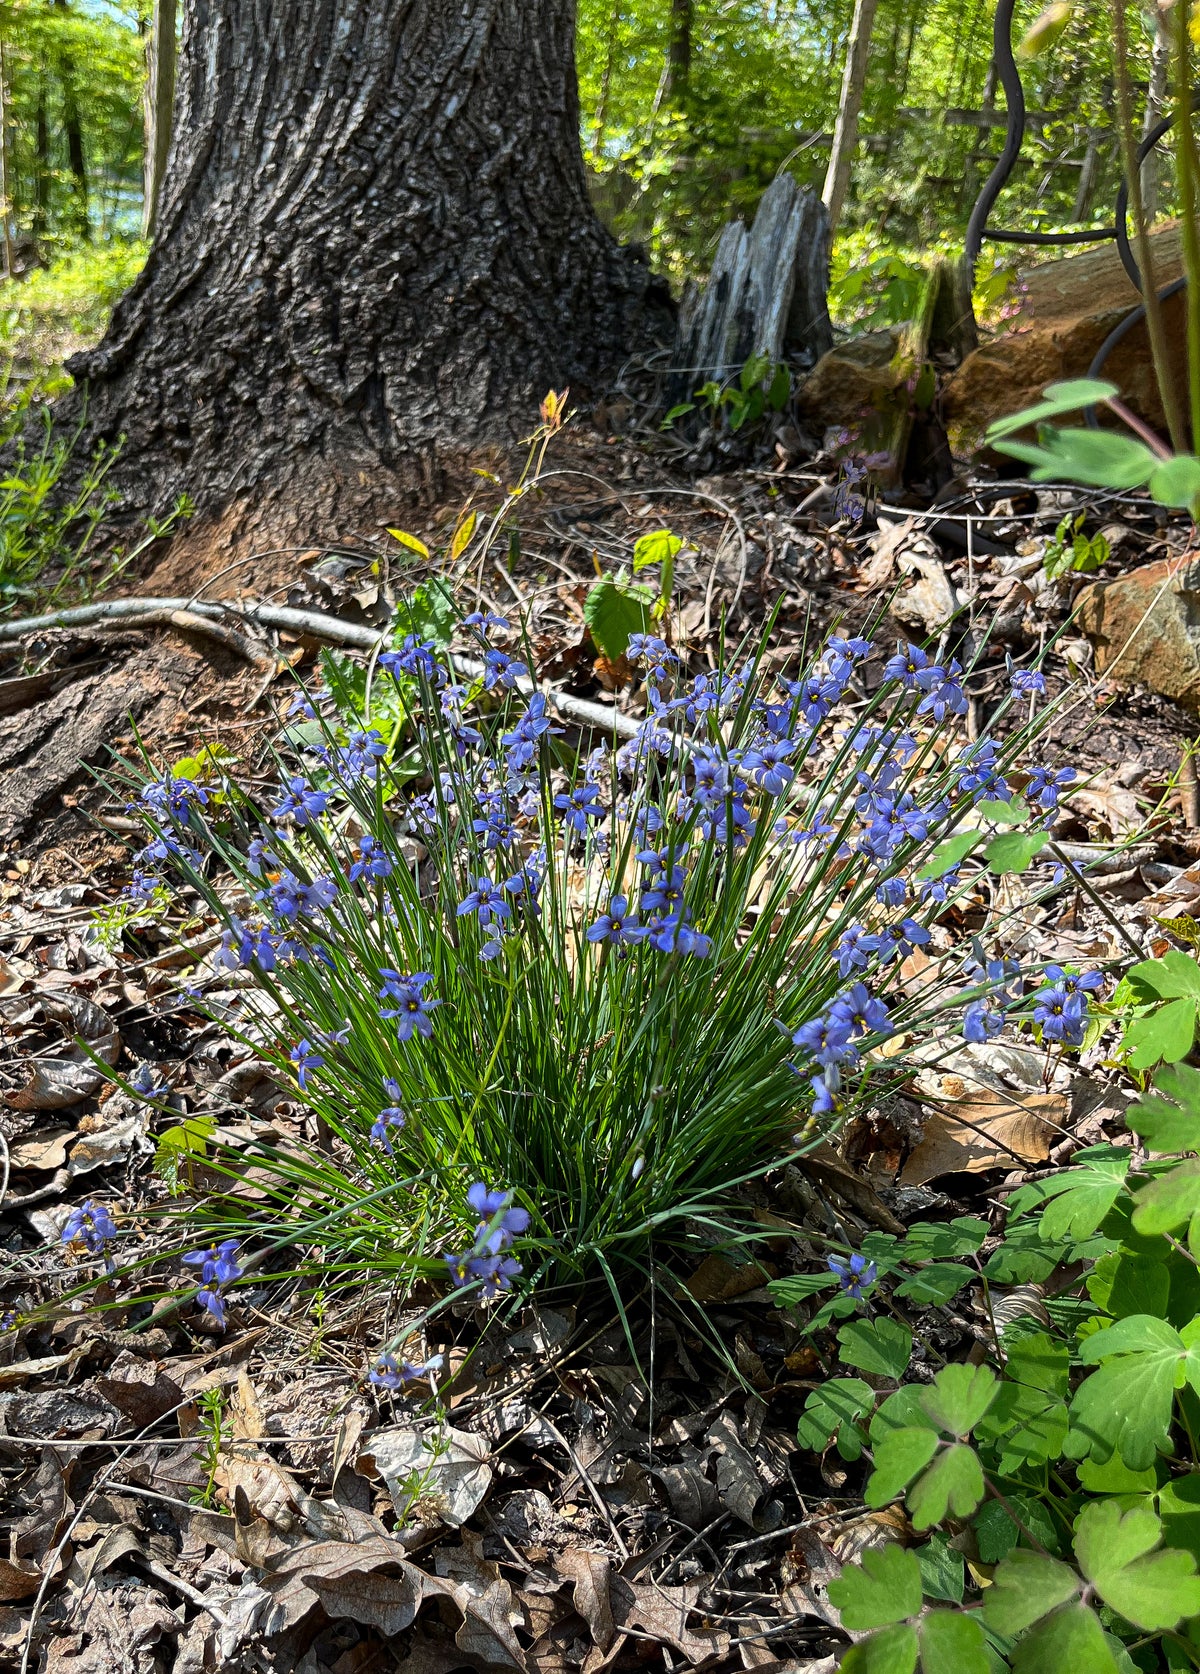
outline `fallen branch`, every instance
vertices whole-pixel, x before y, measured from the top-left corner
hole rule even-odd
[[[149,597],[108,600],[0,623],[0,644],[14,642],[30,634],[53,628],[83,628],[112,621],[131,626],[170,621],[176,626],[189,626],[176,618],[187,617],[200,629],[201,622],[219,630],[230,617],[305,635],[316,640],[371,652],[386,644],[389,632],[351,623],[329,614],[247,600],[215,602],[182,598]],[[635,736],[641,723],[613,708],[546,687],[546,702],[562,718],[629,738]],[[485,670],[481,661],[452,654],[449,660],[456,672],[468,678],[478,678]],[[252,661],[250,642],[226,626],[222,631],[241,643],[231,646]],[[531,680],[520,680],[519,687],[527,695],[540,688]]]

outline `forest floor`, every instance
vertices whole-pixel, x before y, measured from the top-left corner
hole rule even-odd
[[[216,1667],[352,1674],[378,1669],[666,1670],[830,1674],[846,1641],[825,1591],[842,1566],[904,1514],[863,1508],[860,1467],[797,1448],[796,1421],[829,1356],[764,1289],[765,1278],[821,1264],[808,1237],[834,1221],[855,1233],[971,1213],[999,1224],[1001,1188],[1063,1163],[1081,1146],[1120,1132],[1128,1083],[1096,1050],[1068,1069],[1034,1052],[983,1046],[781,1170],[759,1201],[771,1234],[752,1260],[710,1255],[676,1296],[647,1294],[630,1306],[633,1349],[602,1294],[549,1295],[518,1317],[466,1307],[439,1317],[451,1379],[443,1452],[423,1446],[439,1423],[423,1387],[393,1398],[365,1381],[388,1298],[364,1293],[313,1311],[311,1290],[290,1280],[239,1290],[223,1336],[194,1309],[90,1311],[75,1303],[21,1325],[63,1287],[62,1224],[86,1197],[121,1203],[151,1246],[154,1207],[169,1200],[155,1131],[216,1104],[229,1135],[302,1128],[304,1111],[274,1088],[249,1104],[229,1092],[230,1044],[179,985],[179,973],[217,939],[212,924],[180,917],[130,923],[121,900],[139,837],[120,797],[76,766],[137,749],[170,764],[215,743],[253,765],[280,729],[297,674],[311,674],[317,641],[230,617],[257,660],[191,625],[44,630],[5,650],[0,667],[0,1000],[3,1173],[0,1368],[0,1466],[11,1555],[0,1559],[0,1666],[60,1674],[197,1674]],[[557,439],[543,483],[512,512],[503,555],[455,565],[460,600],[527,616],[539,678],[557,690],[640,713],[624,670],[599,662],[584,630],[583,601],[598,568],[618,569],[640,533],[667,526],[688,542],[677,564],[676,633],[704,661],[774,620],[769,657],[782,660],[838,624],[891,641],[936,636],[949,589],[942,649],[971,668],[966,736],[985,731],[1010,657],[1027,665],[1045,645],[1055,715],[1040,756],[1080,774],[1053,827],[1056,842],[1092,866],[1095,899],[1065,880],[1054,898],[1021,908],[1021,878],[1009,880],[1033,956],[1091,963],[1169,945],[1158,920],[1190,915],[1200,894],[1200,842],[1177,782],[1196,722],[1164,699],[1104,686],[1069,615],[1083,577],[1042,582],[1042,550],[1069,505],[1110,536],[1109,576],[1185,549],[1186,526],[1160,524],[1136,497],[996,489],[987,472],[960,478],[932,510],[876,503],[857,525],[835,515],[839,464],[830,456],[791,470],[769,457],[693,479],[683,458],[604,433],[584,418]],[[122,594],[270,600],[378,626],[423,567],[384,534],[353,549],[279,553],[227,574],[219,560],[183,588],[168,556],[119,589]],[[950,1353],[980,1336],[982,1309],[974,1295],[916,1317],[913,1328]],[[171,1093],[157,1114],[112,1088],[96,1061],[149,1064]],[[444,546],[462,508],[455,501],[410,532]],[[419,1465],[425,1497],[409,1507],[403,1476]]]

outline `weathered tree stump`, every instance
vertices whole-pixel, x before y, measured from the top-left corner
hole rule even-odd
[[[833,344],[827,302],[830,239],[827,211],[813,192],[799,188],[790,175],[780,174],[764,194],[750,230],[741,219],[728,223],[721,233],[709,278],[702,290],[690,285],[681,307],[669,393],[671,402],[688,399],[697,387],[710,379],[725,380],[755,354],[773,363],[789,360],[810,368]]]

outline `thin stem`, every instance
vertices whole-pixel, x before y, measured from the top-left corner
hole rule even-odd
[[[1181,0],[1175,0],[1177,61],[1175,84],[1179,138],[1176,151],[1182,213],[1181,232],[1185,267],[1188,278],[1186,294],[1188,391],[1189,397],[1192,447],[1200,446],[1200,230],[1197,226],[1197,181],[1200,174],[1193,121],[1190,60],[1192,7]]]
[[[1161,304],[1158,295],[1152,247],[1145,216],[1133,115],[1126,0],[1108,0],[1113,27],[1114,76],[1118,111],[1118,133],[1137,245],[1148,332],[1156,378],[1160,390],[1172,445],[1177,453],[1186,450],[1186,426],[1184,413],[1173,378]],[[1179,0],[1181,12],[1187,10]]]
[[[1134,955],[1139,962],[1144,961],[1147,954],[1087,880],[1085,876],[1069,859],[1055,843],[1051,842],[1049,848],[1052,855],[1072,876]]]
[[[1104,404],[1129,428],[1137,434],[1158,457],[1165,459],[1173,457],[1171,451],[1155,433],[1152,429],[1133,413],[1123,402],[1116,398],[1109,398]]]

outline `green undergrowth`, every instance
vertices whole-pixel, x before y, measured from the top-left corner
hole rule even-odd
[[[848,1566],[829,1592],[847,1630],[867,1633],[840,1664],[847,1674],[982,1674],[1008,1666],[1022,1674],[1119,1674],[1200,1668],[1200,1271],[1200,1071],[1183,1065],[1161,1070],[1155,1089],[1127,1112],[1141,1149],[1101,1144],[1077,1154],[1073,1166],[1012,1193],[1003,1238],[990,1240],[988,1222],[970,1217],[912,1227],[903,1240],[872,1232],[858,1251],[831,1259],[832,1272],[777,1280],[770,1286],[781,1306],[800,1309],[834,1289],[807,1329],[841,1316],[837,1355],[844,1370],[810,1394],[797,1436],[803,1448],[867,1465],[863,1494],[869,1509],[903,1504],[912,1533],[910,1546],[887,1545]],[[988,1318],[984,1350],[963,1364],[942,1361],[922,1327],[928,1308],[950,1306],[969,1286],[980,1286]]]

